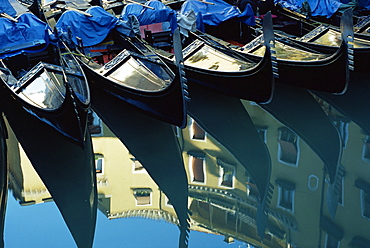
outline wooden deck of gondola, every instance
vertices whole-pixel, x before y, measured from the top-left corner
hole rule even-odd
[[[274,82],[272,59],[270,48],[267,47],[265,54],[258,62],[249,61],[236,54],[231,55],[224,52],[211,44],[205,42],[191,35],[187,38],[183,37],[183,48],[184,68],[188,82],[190,88],[191,84],[200,85],[210,90],[223,94],[234,97],[253,101],[266,103],[270,101],[273,96]],[[175,61],[171,53],[157,47],[156,52],[167,64],[173,71],[175,68]],[[129,13],[121,13],[121,16],[128,17]],[[140,20],[140,12],[137,16]],[[166,9],[165,4],[162,8]]]

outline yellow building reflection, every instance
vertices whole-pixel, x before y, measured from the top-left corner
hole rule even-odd
[[[50,194],[35,170],[32,166],[24,151],[18,142],[13,132],[9,131],[11,130],[8,124],[7,125],[9,132],[9,137],[7,141],[8,150],[9,172],[9,187],[17,201],[23,206],[41,203],[45,202],[52,201],[51,195]]]

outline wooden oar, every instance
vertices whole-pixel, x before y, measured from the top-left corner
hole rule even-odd
[[[135,1],[131,0],[122,0],[125,1],[136,4],[140,5],[144,7],[149,8],[154,10],[154,7],[149,6]]]
[[[8,19],[15,22],[17,22],[19,21],[6,13],[0,13],[0,16]]]
[[[215,5],[215,3],[205,1],[201,0],[197,0],[203,3],[210,4],[211,5]]]

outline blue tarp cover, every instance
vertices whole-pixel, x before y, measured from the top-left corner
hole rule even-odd
[[[311,10],[311,15],[314,16],[323,16],[329,18],[336,12],[337,12],[343,3],[341,1],[337,0],[274,0],[275,4],[279,3],[284,7],[291,10],[295,11],[299,10],[302,6],[303,2],[307,1],[309,5]]]
[[[135,15],[138,20],[140,25],[147,25],[156,23],[169,22],[171,30],[173,31],[177,28],[176,11],[169,8],[161,2],[156,0],[150,0],[145,3],[145,5],[155,8],[153,9],[149,8],[135,4],[129,4],[125,6],[121,14],[120,19],[123,20],[127,20],[130,15]]]
[[[0,13],[5,13],[13,17],[17,16],[16,15],[16,11],[13,7],[8,1],[9,0],[1,0],[0,3]]]
[[[85,11],[93,16],[87,16],[83,14],[76,11],[70,10],[67,11],[62,14],[56,25],[56,28],[59,36],[68,42],[71,38],[75,45],[79,45],[76,37],[82,38],[83,45],[87,47],[95,45],[101,43],[107,36],[111,30],[117,26],[118,22],[118,18],[109,13],[99,6],[94,6]]]
[[[207,0],[208,3],[204,3],[200,1],[196,0],[187,0],[182,6],[180,12],[182,15],[186,15],[188,11],[194,10],[195,14],[203,19],[203,23],[208,25],[217,26],[221,23],[230,19],[234,18],[238,21],[246,23],[248,25],[254,26],[255,22],[254,13],[250,5],[247,5],[243,13],[235,6],[229,4],[222,0]]]
[[[17,18],[18,22],[12,21],[6,18],[0,18],[0,48],[1,58],[13,56],[25,52],[37,52],[46,48],[50,41],[49,33],[50,29],[48,25],[40,20],[34,15],[30,13],[24,13]],[[38,46],[41,42],[46,44],[39,50],[35,50],[34,47]]]
[[[368,10],[370,10],[370,0],[358,0],[358,6],[364,8]]]
[[[343,8],[348,8],[353,7],[364,8],[370,10],[370,0],[274,0],[275,4],[279,3],[286,8],[291,10],[296,11],[302,7],[302,3],[306,1],[309,5],[311,9],[312,16],[324,16],[330,18],[336,11],[340,11]]]

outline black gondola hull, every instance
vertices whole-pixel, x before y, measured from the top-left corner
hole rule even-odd
[[[67,88],[65,98],[63,104],[58,109],[52,110],[45,110],[34,106],[21,99],[11,90],[6,86],[6,82],[2,81],[2,85],[0,88],[1,94],[8,94],[9,100],[5,103],[8,105],[24,109],[29,115],[37,118],[41,121],[47,124],[58,132],[70,141],[83,147],[84,147],[85,136],[87,125],[87,112],[90,104],[86,105],[76,100],[77,97]],[[25,121],[25,125],[27,125]]]
[[[370,56],[370,45],[369,47],[357,48],[352,48],[353,50],[354,64],[354,71],[357,72],[365,73],[369,73],[369,69],[368,60]],[[291,41],[300,45],[307,48],[308,49],[327,54],[333,54],[338,48],[339,47],[333,46],[329,46],[318,44],[311,42],[307,42],[296,40],[295,39]]]
[[[293,86],[307,89],[339,94],[343,94],[347,89],[349,81],[349,72],[348,61],[347,46],[344,42],[340,48],[333,53],[330,57],[321,60],[307,61],[282,60],[277,57],[278,71],[279,76],[276,79],[276,83],[281,83]],[[247,58],[257,61],[261,57],[237,50],[239,53]]]
[[[276,83],[281,83],[312,90],[341,94],[345,92],[348,85],[349,79],[348,57],[347,44],[343,42],[339,49],[329,56],[320,59],[312,60],[303,60],[281,59],[278,53],[276,54],[277,70],[278,77],[275,80]],[[262,59],[262,57],[252,52],[258,50],[263,44],[262,36],[257,38],[243,47],[236,46],[210,35],[197,31],[197,36],[207,40],[211,43],[214,43],[227,54],[232,55],[236,53],[246,59],[258,62]],[[283,45],[290,46],[292,45],[287,42],[283,40],[279,40]],[[326,73],[329,71],[334,73]]]
[[[165,122],[184,128],[186,125],[186,106],[182,86],[177,75],[175,79],[168,88],[160,92],[153,93],[140,91],[120,86],[107,78],[99,74],[82,62],[80,62],[90,83],[95,87],[108,93],[113,97],[124,101],[133,106],[137,109],[153,117]]]
[[[205,70],[204,69],[185,65],[184,67],[189,86],[190,88],[192,84],[199,85],[219,93],[238,98],[262,103],[266,103],[272,100],[275,81],[273,75],[270,53],[268,51],[260,62],[251,70],[245,71],[241,71],[229,72]],[[168,65],[171,69],[175,69],[175,64],[173,60],[162,55],[162,58]]]

